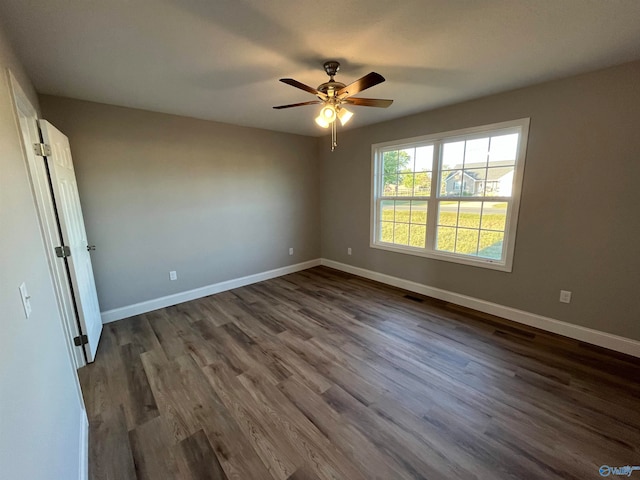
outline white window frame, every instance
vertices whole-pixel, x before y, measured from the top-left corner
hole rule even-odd
[[[452,131],[379,143],[372,145],[372,182],[370,214],[370,247],[383,250],[435,259],[508,272],[512,271],[518,217],[526,155],[530,118],[514,120]],[[378,218],[381,202],[385,198],[381,197],[383,178],[381,172],[383,151],[397,150],[433,144],[432,180],[430,197],[403,197],[403,200],[427,200],[426,248],[400,245],[378,241],[380,222]],[[466,197],[458,196],[444,197],[439,195],[441,177],[442,143],[458,140],[468,140],[498,134],[516,133],[520,134],[516,158],[512,193],[511,197]],[[490,200],[505,201],[509,203],[504,235],[502,260],[488,259],[457,253],[439,251],[435,249],[438,203],[443,200],[464,201],[485,201]]]

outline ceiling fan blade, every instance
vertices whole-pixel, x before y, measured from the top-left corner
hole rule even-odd
[[[316,89],[291,78],[283,78],[279,80],[284,83],[316,95],[323,97],[326,97],[326,95]]]
[[[315,100],[317,101],[312,101],[286,105],[276,106],[272,107],[275,109],[282,109],[295,107],[323,103],[319,100]]]
[[[340,98],[345,98],[356,94],[364,90],[374,86],[381,83],[385,81],[385,78],[381,75],[375,72],[372,72],[341,89],[336,92],[336,96]]]
[[[350,97],[346,99],[345,98],[344,103],[362,106],[376,107],[385,108],[389,107],[393,102],[393,100],[385,99],[374,99],[368,98]]]

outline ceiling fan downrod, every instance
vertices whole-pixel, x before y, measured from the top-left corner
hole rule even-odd
[[[332,81],[334,81],[334,78],[337,73],[338,72],[340,67],[340,63],[336,61],[328,61],[323,64],[323,66],[325,71]]]

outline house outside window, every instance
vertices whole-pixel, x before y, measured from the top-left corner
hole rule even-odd
[[[373,145],[372,149],[373,159],[371,225],[371,247],[403,253],[511,272],[529,124],[529,118],[512,121]]]

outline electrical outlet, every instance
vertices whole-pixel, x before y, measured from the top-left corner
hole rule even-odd
[[[177,280],[177,272],[175,271],[170,271],[169,273],[169,277],[171,281],[173,281]]]
[[[350,247],[347,248],[347,253],[348,255],[352,255],[352,248]]]
[[[293,255],[294,253],[294,249],[295,248],[291,247],[289,249],[289,255]]]
[[[572,292],[570,291],[561,290],[560,292],[560,296],[559,301],[563,303],[569,303],[571,302],[571,298]]]

